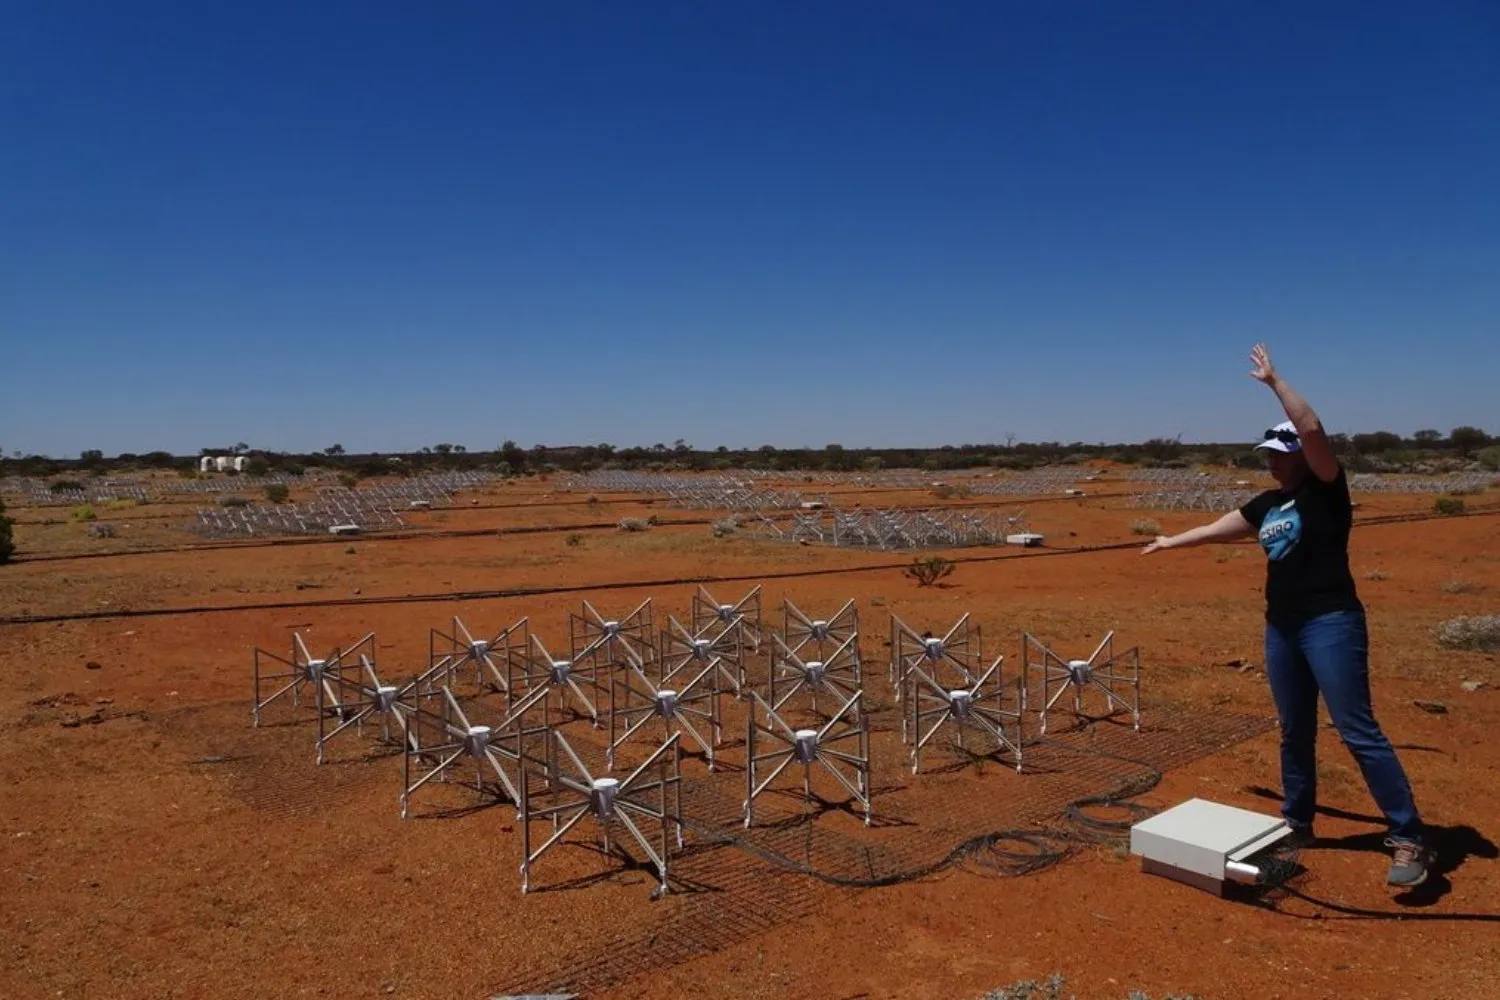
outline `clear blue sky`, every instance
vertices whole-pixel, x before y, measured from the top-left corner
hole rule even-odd
[[[196,449],[239,441],[274,449],[396,450],[447,441],[487,450],[508,437],[522,443],[868,446],[1034,440],[1248,439],[1277,417],[1272,396],[1247,377],[1247,349],[1259,338],[1336,431],[1500,424],[1500,3],[1476,2],[764,2],[81,2],[16,3],[0,4],[0,446],[51,454]]]

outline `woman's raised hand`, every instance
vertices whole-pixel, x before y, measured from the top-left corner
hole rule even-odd
[[[1250,355],[1252,365],[1251,376],[1260,382],[1268,384],[1275,378],[1275,371],[1268,348],[1262,343],[1257,343],[1253,348]]]

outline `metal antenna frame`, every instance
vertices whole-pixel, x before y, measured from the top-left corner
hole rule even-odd
[[[511,650],[507,660],[512,692],[523,691],[528,695],[541,687],[558,690],[562,702],[558,706],[560,712],[571,695],[597,729],[601,724],[598,704],[602,690],[599,674],[610,670],[609,664],[603,663],[588,650],[580,660],[554,658],[537,635],[530,636],[530,646],[523,651]],[[586,681],[593,692],[592,699],[579,684],[579,680]]]
[[[617,619],[608,619],[586,600],[582,601],[582,613],[569,613],[570,652],[575,663],[591,653],[596,654],[602,649],[614,663],[630,662],[632,658],[638,659],[646,670],[652,669],[659,655],[656,645],[656,635],[653,625],[652,600],[647,598],[627,615]],[[621,653],[621,647],[628,649],[632,657]],[[601,647],[600,640],[608,640]]]
[[[1049,714],[1065,692],[1073,690],[1073,713],[1083,718],[1083,693],[1090,688],[1103,692],[1109,712],[1101,718],[1110,718],[1118,711],[1129,712],[1136,732],[1140,731],[1140,666],[1139,647],[1134,647],[1118,655],[1113,652],[1112,641],[1115,633],[1110,631],[1086,660],[1063,660],[1031,633],[1023,634],[1023,683],[1029,687],[1033,668],[1040,675],[1041,703],[1039,711],[1041,735],[1047,732]],[[1127,702],[1117,689],[1117,685],[1129,686],[1131,699]],[[1033,659],[1033,652],[1040,652],[1040,659]]]
[[[752,827],[754,802],[795,762],[802,764],[804,806],[810,808],[812,799],[811,783],[812,763],[820,763],[864,810],[864,824],[870,826],[871,816],[869,731],[865,716],[861,709],[862,691],[857,691],[821,728],[793,730],[758,693],[752,692],[750,709],[746,715],[746,797],[744,803],[744,827]],[[852,738],[858,742],[855,754],[835,749],[834,745]],[[758,744],[768,737],[778,745],[776,749],[758,753]],[[853,770],[852,780],[836,764]],[[766,723],[758,721],[757,707],[765,715]]]
[[[903,731],[903,741],[909,731],[911,735],[910,763],[913,775],[919,771],[921,750],[945,727],[952,728],[959,748],[964,749],[964,729],[973,728],[993,738],[999,744],[997,753],[1009,753],[1013,758],[1018,772],[1022,769],[1023,719],[1026,708],[1026,688],[1024,684],[1018,686],[1017,707],[1014,711],[1003,708],[1003,677],[999,676],[1004,658],[1001,654],[970,686],[953,689],[946,688],[916,664],[909,669],[907,676],[910,689],[904,701],[907,716]],[[1007,724],[1014,726],[1014,739],[1006,735]],[[995,684],[987,692],[984,685],[995,675]]]
[[[745,664],[745,640],[743,632],[737,628],[718,630],[711,627],[703,632],[693,632],[684,627],[674,616],[668,615],[668,628],[661,633],[660,681],[664,686],[696,669],[695,664],[712,664],[736,698],[741,697],[746,687]]]
[[[403,745],[407,739],[406,713],[415,710],[416,703],[412,696],[417,687],[416,678],[401,686],[383,684],[370,657],[360,653],[358,670],[352,680],[343,673],[325,674],[325,683],[318,686],[318,719],[317,764],[325,763],[325,746],[334,738],[353,727],[362,731],[364,722],[372,716],[379,715],[382,723],[381,740],[388,743],[392,742],[391,725],[393,720],[401,732]],[[332,706],[328,704],[325,693],[331,683],[337,696]],[[327,726],[329,719],[336,714],[340,720],[330,731]]]
[[[448,682],[450,686],[458,671],[472,664],[475,670],[475,684],[481,687],[487,687],[504,695],[508,704],[512,696],[511,678],[508,670],[501,665],[508,663],[512,649],[516,647],[524,648],[529,645],[529,618],[524,617],[489,640],[476,639],[460,618],[453,616],[449,633],[436,628],[429,629],[429,669],[443,659],[448,663]]]
[[[410,797],[435,777],[446,783],[447,774],[467,758],[475,762],[475,791],[486,792],[483,771],[487,763],[500,783],[501,796],[520,806],[521,791],[507,764],[523,772],[528,741],[539,736],[545,741],[549,732],[547,701],[552,689],[544,685],[522,697],[495,726],[472,725],[450,688],[442,686],[419,693],[418,707],[409,710],[403,756],[403,789],[400,799],[401,818],[408,818]],[[526,726],[526,715],[540,704],[543,723],[538,726]],[[439,734],[435,742],[424,742],[423,735],[430,731]],[[429,768],[413,780],[414,770],[431,761]],[[428,700],[438,700],[437,712],[422,705]]]
[[[859,618],[856,603],[853,599],[846,602],[835,615],[826,619],[815,619],[804,613],[789,599],[783,599],[783,625],[781,634],[787,647],[792,653],[801,655],[804,648],[811,642],[816,650],[813,658],[827,660],[833,648],[859,632]]]
[[[684,731],[704,754],[710,771],[715,770],[715,748],[722,743],[722,723],[720,665],[717,658],[710,659],[698,673],[679,687],[671,688],[652,682],[647,673],[645,662],[627,648],[621,647],[626,656],[610,683],[609,740],[606,756],[607,769],[613,771],[616,761],[616,751],[654,719],[660,720],[668,737]],[[696,726],[694,719],[708,727],[708,739]]]
[[[891,618],[891,641],[890,680],[898,701],[903,698],[908,687],[907,676],[915,665],[930,664],[926,672],[939,682],[954,688],[973,684],[983,667],[982,638],[979,626],[971,623],[971,616],[966,612],[941,638],[932,636],[931,632],[919,634],[893,614]],[[947,677],[937,677],[938,670],[945,664],[952,669],[955,678],[950,685]],[[906,731],[907,718],[903,713],[903,742],[909,737]]]
[[[560,731],[551,730],[547,765],[553,778],[542,794],[561,800],[538,806],[533,802],[533,768],[522,766],[520,780],[521,793],[519,823],[522,836],[521,893],[529,892],[531,867],[550,849],[560,842],[586,815],[595,819],[605,853],[612,853],[611,830],[616,819],[644,852],[658,873],[659,885],[653,892],[653,899],[668,891],[668,866],[674,829],[676,848],[682,848],[680,738],[674,733],[626,778],[594,777]],[[551,818],[554,832],[539,846],[532,850],[531,823]],[[660,823],[660,847],[655,849],[632,817]],[[567,774],[558,764],[566,760],[576,774]],[[654,806],[645,800],[653,792],[657,793]]]
[[[704,587],[700,585],[693,596],[690,613],[690,623],[694,636],[706,636],[712,628],[722,631],[740,629],[745,643],[753,652],[758,652],[763,641],[762,608],[762,587],[758,584],[736,603],[732,604],[721,603]]]
[[[836,704],[842,705],[863,688],[862,667],[858,647],[858,633],[850,633],[825,659],[802,658],[785,643],[779,634],[772,633],[769,703],[775,712],[782,713],[791,698],[800,691],[808,693],[811,710],[817,714],[817,695],[822,691],[833,697]],[[781,689],[778,694],[778,676]]]
[[[268,706],[290,695],[293,707],[301,707],[302,688],[312,684],[318,692],[313,704],[320,715],[327,710],[343,714],[343,705],[334,678],[338,678],[343,670],[353,666],[361,655],[368,655],[373,663],[376,645],[375,633],[371,632],[353,644],[343,649],[336,648],[323,659],[312,657],[300,633],[292,632],[290,657],[286,658],[257,647],[253,648],[253,680],[254,684],[253,725],[259,727],[262,713]],[[262,660],[287,668],[271,673],[262,672]],[[263,697],[266,685],[275,685],[275,690]]]

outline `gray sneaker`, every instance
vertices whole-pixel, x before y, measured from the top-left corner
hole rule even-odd
[[[1386,839],[1385,844],[1393,850],[1393,859],[1388,872],[1387,881],[1388,885],[1406,889],[1413,888],[1423,883],[1428,875],[1428,869],[1433,860],[1432,852],[1420,843],[1404,840]]]

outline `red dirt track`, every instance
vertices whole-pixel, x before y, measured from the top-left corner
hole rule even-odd
[[[478,808],[454,790],[399,818],[400,760],[354,738],[326,766],[315,766],[310,722],[251,729],[251,647],[284,650],[294,629],[320,650],[376,632],[381,664],[395,676],[425,667],[428,630],[456,616],[491,633],[525,615],[550,645],[567,646],[567,615],[584,599],[615,613],[653,597],[657,624],[686,613],[696,579],[731,601],[763,578],[767,625],[778,621],[781,598],[826,614],[857,598],[869,690],[885,703],[888,615],[940,632],[966,611],[983,627],[985,649],[1017,662],[1023,631],[1084,656],[1107,630],[1142,652],[1146,718],[1271,716],[1260,656],[1262,557],[1249,545],[1138,555],[1130,523],[1148,515],[1173,532],[1207,517],[1128,510],[1121,496],[1002,503],[1029,511],[1049,550],[964,549],[944,585],[921,589],[897,568],[912,556],[711,536],[705,522],[720,515],[628,499],[594,505],[535,482],[466,495],[398,538],[204,549],[155,505],[107,516],[132,525],[101,541],[46,509],[12,509],[22,562],[0,569],[0,617],[106,614],[100,618],[0,625],[0,927],[0,998],[478,997],[583,962],[593,942],[735,908],[737,896],[711,887],[650,902],[651,877],[576,847],[545,857],[534,873],[542,891],[520,895],[514,809]],[[1330,728],[1320,746],[1323,845],[1305,853],[1297,891],[1318,899],[1223,900],[1139,872],[1137,862],[1111,846],[1087,847],[1039,874],[999,879],[963,867],[885,889],[841,889],[741,858],[756,907],[787,899],[789,916],[682,961],[651,962],[588,996],[615,998],[963,998],[1058,970],[1081,998],[1192,992],[1209,999],[1500,997],[1500,748],[1500,663],[1495,655],[1439,649],[1431,628],[1448,617],[1495,612],[1500,593],[1500,515],[1381,520],[1431,510],[1431,497],[1361,496],[1351,558],[1370,617],[1376,706],[1448,855],[1429,892],[1402,899],[1386,890],[1379,824],[1357,769]],[[887,758],[876,780],[897,813],[945,845],[944,808],[1004,810],[1049,782],[991,764],[914,776]],[[1174,769],[1141,801],[1159,809],[1195,795],[1275,813],[1276,732],[1262,733]],[[868,830],[835,811],[815,820],[841,837],[881,846],[912,835],[904,827]],[[669,522],[638,534],[595,526],[652,513]],[[869,494],[866,506],[936,502],[914,492]],[[729,846],[700,851],[683,870],[710,873]],[[57,560],[28,558],[113,549],[178,550]],[[535,590],[530,596],[447,601],[443,594]],[[1444,715],[1417,708],[1416,699],[1444,702]],[[898,744],[882,736],[875,752],[895,755]]]

